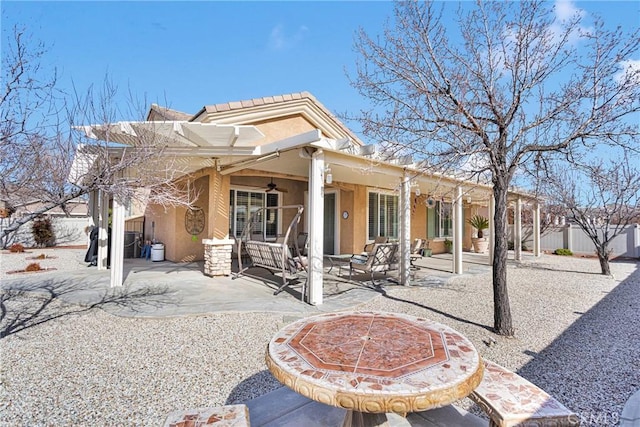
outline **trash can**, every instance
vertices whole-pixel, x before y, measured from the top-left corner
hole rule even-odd
[[[158,243],[151,245],[151,261],[164,261],[164,250],[165,252],[164,244]]]

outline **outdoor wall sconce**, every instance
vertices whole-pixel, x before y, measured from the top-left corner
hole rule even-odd
[[[327,184],[331,184],[332,182],[332,172],[329,166],[327,164],[327,167],[325,169],[325,181]]]

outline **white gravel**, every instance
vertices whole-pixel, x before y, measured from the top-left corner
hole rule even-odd
[[[270,338],[288,320],[277,314],[235,313],[161,319],[119,318],[97,310],[85,314],[67,316],[46,322],[0,340],[0,425],[59,426],[159,426],[168,412],[180,408],[239,403],[258,396],[281,386],[266,370],[263,353]],[[447,324],[470,338],[483,356],[518,372],[550,393],[580,416],[584,425],[601,426],[617,425],[624,403],[640,386],[640,275],[637,262],[619,262],[611,264],[615,278],[600,276],[597,260],[544,255],[541,260],[510,265],[509,270],[509,289],[516,333],[514,340],[500,337],[487,330],[493,323],[491,278],[489,273],[452,278],[446,284],[421,287],[388,287],[387,294],[357,308],[402,312],[430,318]],[[57,259],[56,268],[87,268],[78,259],[83,250]],[[18,256],[2,254],[2,278],[10,265],[19,260]],[[4,303],[8,310],[17,309],[24,301],[9,300]],[[490,347],[484,344],[493,337],[498,343]]]
[[[86,249],[56,248],[28,248],[22,253],[12,253],[7,250],[3,250],[0,254],[0,279],[16,278],[21,276],[42,273],[11,273],[16,271],[23,270],[31,263],[38,263],[42,269],[56,269],[50,271],[67,271],[87,268],[87,263],[84,262],[84,257],[86,253]],[[33,259],[42,255],[46,257],[43,259]]]

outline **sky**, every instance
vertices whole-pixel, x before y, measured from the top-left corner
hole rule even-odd
[[[4,1],[0,2],[2,10],[2,49],[6,48],[7,32],[15,25],[24,26],[35,41],[44,41],[47,51],[43,60],[43,70],[57,70],[60,88],[70,93],[73,86],[83,91],[91,85],[101,85],[107,75],[124,98],[129,91],[138,99],[156,103],[189,113],[196,113],[205,105],[304,91],[309,91],[324,105],[335,113],[355,113],[367,103],[350,85],[347,72],[353,73],[357,56],[353,48],[356,31],[361,27],[371,36],[382,34],[384,21],[393,16],[393,3],[386,1],[265,1],[253,2],[193,1],[156,1],[118,2],[78,1],[66,2]],[[564,1],[559,10],[583,9],[587,14],[599,13],[608,25],[630,29],[640,27],[640,1]],[[347,124],[358,133],[357,124]]]

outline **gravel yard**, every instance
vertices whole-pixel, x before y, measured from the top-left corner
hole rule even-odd
[[[281,386],[265,369],[264,350],[271,336],[290,319],[280,314],[252,313],[230,313],[159,319],[120,318],[97,309],[83,314],[63,316],[0,339],[0,425],[60,426],[64,425],[101,426],[121,425],[159,426],[168,412],[178,408],[208,406],[244,402]],[[454,277],[443,284],[420,287],[388,287],[385,293],[357,309],[401,312],[430,318],[447,324],[471,339],[483,356],[513,370],[543,388],[580,416],[584,425],[602,426],[617,425],[624,403],[640,386],[640,274],[637,261],[614,262],[612,268],[615,278],[600,276],[598,260],[545,255],[539,260],[510,264],[508,275],[511,306],[517,331],[514,339],[498,337],[488,329],[493,323],[491,276],[487,273]],[[57,269],[85,269],[84,250],[33,250],[33,256],[48,251],[59,258],[42,260],[43,267],[49,263]],[[1,254],[1,278],[7,278],[6,270],[25,268],[19,254]],[[15,310],[30,300],[10,300],[3,302],[8,310]],[[498,343],[488,346],[491,337]]]

